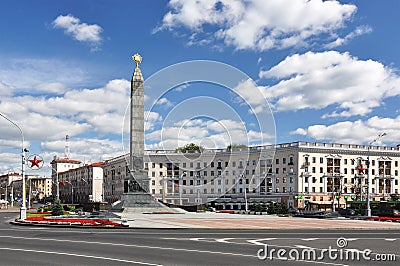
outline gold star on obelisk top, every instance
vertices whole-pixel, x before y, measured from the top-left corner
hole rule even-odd
[[[138,66],[140,65],[138,64],[142,62],[142,58],[137,52],[136,54],[132,56],[133,61],[136,63],[136,68],[140,68]]]

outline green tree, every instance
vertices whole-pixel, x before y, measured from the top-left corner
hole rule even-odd
[[[179,147],[175,150],[183,152],[193,152],[197,151],[198,152],[202,152],[203,149],[205,149],[201,146],[199,146],[193,143],[189,143],[191,144],[188,144],[182,147]]]
[[[59,199],[55,201],[52,209],[52,216],[59,216],[64,214],[64,210],[60,200]]]
[[[227,146],[227,151],[232,151],[234,149],[243,149],[247,148],[247,146],[243,144],[231,144]]]

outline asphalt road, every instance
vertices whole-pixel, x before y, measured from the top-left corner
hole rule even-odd
[[[7,213],[1,212],[0,217],[0,265],[144,265],[398,265],[400,260],[400,231],[369,231],[365,230],[353,231],[346,230],[342,231],[317,230],[313,231],[275,230],[229,230],[195,229],[168,230],[150,229],[81,229],[15,226],[6,222],[16,217],[17,213]],[[391,261],[376,261],[380,258]]]

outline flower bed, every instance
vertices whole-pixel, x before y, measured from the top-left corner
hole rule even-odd
[[[30,217],[27,217],[26,220],[20,222],[35,223],[39,224],[58,225],[73,225],[92,226],[115,227],[126,227],[129,225],[126,225],[114,222],[108,220],[98,219],[73,218],[66,217],[66,218],[55,217],[47,216],[34,216]]]

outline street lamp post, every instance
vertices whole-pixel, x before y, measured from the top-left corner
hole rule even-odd
[[[55,171],[56,177],[56,182],[55,180],[56,189],[56,200],[60,199],[59,198],[59,185],[58,174],[58,170],[54,168],[54,167],[52,164],[51,168],[54,173]],[[56,160],[56,156],[54,156],[54,160]],[[53,189],[52,191],[54,191]]]
[[[22,185],[22,190],[23,188],[22,195],[22,203],[20,209],[20,219],[25,221],[26,217],[26,195],[25,176],[25,152],[28,150],[24,148],[24,135],[22,130],[20,126],[15,122],[10,119],[6,116],[4,114],[0,113],[0,115],[12,124],[17,127],[20,132],[21,136],[21,165]]]
[[[72,206],[74,203],[74,187],[72,183],[68,181],[65,181],[65,182],[70,184],[71,186],[71,200],[72,204],[71,202]]]
[[[179,202],[180,206],[184,205],[182,203],[182,180],[185,175],[186,177],[186,172],[184,172],[180,175],[179,184]]]
[[[384,136],[387,135],[384,131],[383,133],[380,133],[377,138],[376,138],[370,142],[369,143],[367,149],[367,206],[366,213],[369,218],[371,215],[370,196],[370,170],[369,172],[370,166],[370,146]]]

